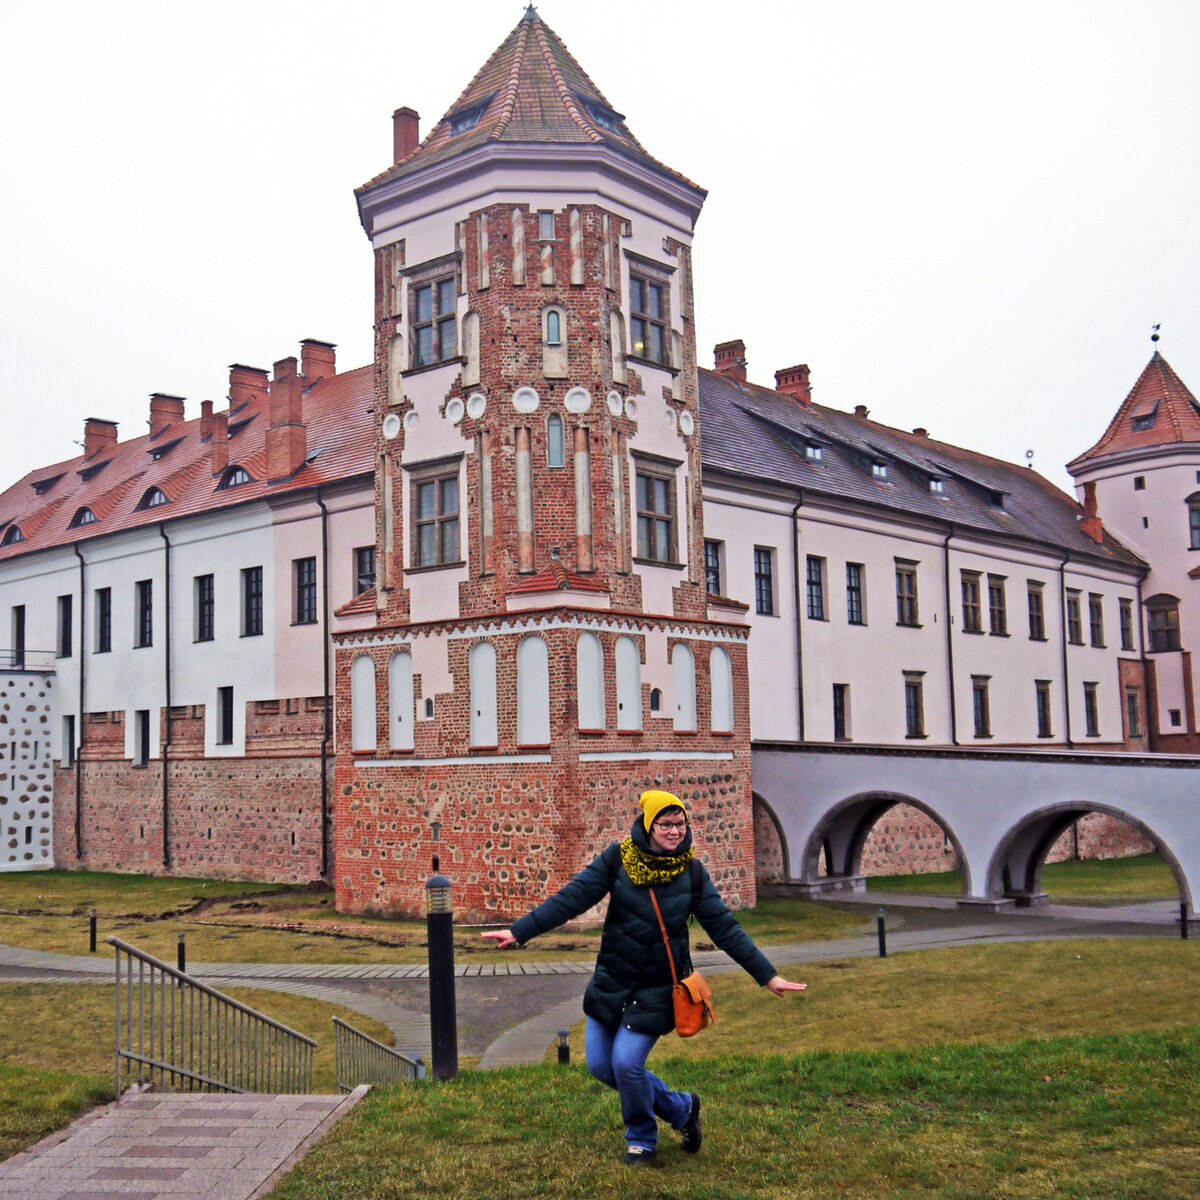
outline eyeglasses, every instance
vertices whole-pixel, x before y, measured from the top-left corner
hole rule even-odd
[[[681,832],[687,829],[687,821],[672,822],[660,821],[654,823],[653,827],[655,831],[662,832]]]

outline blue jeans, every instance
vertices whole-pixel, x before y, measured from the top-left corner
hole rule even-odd
[[[657,1116],[678,1130],[686,1124],[691,1114],[691,1097],[689,1093],[669,1090],[662,1080],[646,1069],[646,1060],[657,1039],[657,1035],[637,1033],[620,1025],[610,1029],[589,1016],[586,1021],[585,1050],[588,1070],[597,1080],[618,1091],[628,1146],[654,1150],[657,1144]]]

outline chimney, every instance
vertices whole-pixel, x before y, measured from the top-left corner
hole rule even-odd
[[[213,415],[212,432],[210,444],[211,472],[213,476],[222,475],[228,464],[229,455],[228,438],[228,411],[222,411]]]
[[[262,399],[266,393],[268,385],[267,373],[264,369],[251,367],[240,364],[232,364],[229,369],[229,411],[235,413],[247,403]]]
[[[927,428],[923,427],[914,427],[912,431],[913,435],[922,438],[928,438],[929,434]]]
[[[296,370],[295,357],[278,361],[274,367],[274,375],[270,387],[269,424],[266,433],[267,477],[269,481],[290,477],[304,465],[307,452],[306,428],[303,423],[303,404],[302,381]]]
[[[117,442],[117,422],[100,418],[90,417],[85,419],[84,428],[84,457],[90,459],[101,453],[112,451]]]
[[[336,373],[335,344],[323,342],[315,339],[304,339],[301,343],[302,350],[301,365],[301,374],[305,387],[311,386],[321,379],[333,377]]]
[[[1094,481],[1084,483],[1084,515],[1081,522],[1081,529],[1083,533],[1097,543],[1102,545],[1104,537],[1102,521],[1098,514],[1098,506],[1096,496],[1096,485]]]
[[[807,364],[802,364],[775,371],[776,391],[797,398],[803,405],[811,405],[812,401],[810,379],[810,370]]]
[[[200,436],[202,441],[211,439],[214,425],[213,410],[213,402],[209,400],[202,400],[200,407],[201,411],[200,420]]]
[[[854,411],[854,416],[865,421],[869,415],[869,411],[868,406],[861,404],[855,406]]]
[[[183,398],[160,393],[155,393],[150,396],[149,422],[150,438],[156,438],[170,426],[183,420],[185,402]]]
[[[746,368],[745,345],[741,338],[733,341],[717,344],[714,349],[715,371],[736,382],[745,382],[747,378]]]
[[[415,151],[419,144],[419,114],[412,108],[405,107],[395,110],[393,115],[394,163],[398,164],[406,159]]]

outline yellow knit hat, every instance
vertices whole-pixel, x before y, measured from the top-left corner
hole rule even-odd
[[[690,817],[682,800],[674,794],[660,790],[649,790],[642,793],[639,803],[643,813],[643,826],[648,834],[658,815],[667,808],[677,807],[683,810],[685,818],[690,822]]]

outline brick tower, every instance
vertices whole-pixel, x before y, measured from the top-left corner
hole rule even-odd
[[[336,889],[342,911],[417,911],[433,855],[454,881],[456,909],[488,920],[514,916],[562,884],[610,840],[624,835],[645,787],[674,789],[692,805],[698,847],[731,904],[753,903],[754,885],[745,627],[740,607],[707,594],[701,509],[699,428],[690,244],[705,192],[646,153],[604,97],[532,7],[422,142],[415,111],[394,114],[395,164],[357,191],[362,221],[376,253],[376,626],[338,637]]]

